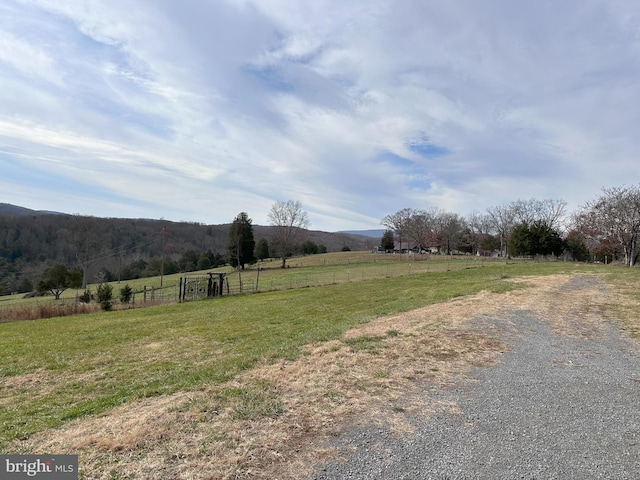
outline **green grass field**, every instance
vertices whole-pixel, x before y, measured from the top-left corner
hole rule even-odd
[[[293,282],[287,275],[309,275],[314,268],[324,275],[351,275],[358,270],[372,272],[375,267],[377,276],[363,273],[346,282],[310,288],[298,288],[136,309],[0,324],[0,383],[0,451],[5,452],[11,440],[25,438],[33,433],[60,426],[75,418],[102,412],[135,399],[186,390],[194,390],[226,381],[260,361],[274,362],[298,357],[306,344],[336,338],[349,328],[380,316],[401,312],[484,290],[499,293],[516,287],[505,279],[511,277],[576,272],[608,274],[608,281],[624,285],[638,283],[638,270],[560,262],[479,263],[475,264],[395,261],[332,264],[326,263],[313,266],[264,271],[285,284],[304,286],[302,280]],[[388,275],[387,271],[396,268],[404,269],[403,275]],[[637,289],[629,289],[629,295],[637,295]]]
[[[464,269],[485,266],[506,265],[505,261],[501,259],[465,256],[425,256],[382,254],[376,254],[368,252],[336,252],[327,254],[293,257],[287,261],[287,268],[281,269],[279,260],[271,260],[259,263],[238,273],[228,266],[199,272],[188,272],[190,276],[206,276],[208,272],[222,272],[228,275],[230,290],[238,293],[240,280],[244,283],[244,292],[277,290],[345,283],[383,278],[396,277],[422,273]],[[177,301],[180,278],[185,274],[174,274],[161,277],[144,278],[111,283],[115,298],[119,295],[119,289],[128,284],[137,292],[136,301],[140,302],[144,299],[141,293],[146,287],[148,294],[146,299],[151,299],[151,289],[164,288],[169,301]],[[60,302],[55,302],[52,296],[26,298],[21,294],[0,297],[0,322],[2,319],[2,308],[20,306],[39,305],[47,303],[71,303],[84,291],[72,289],[64,290]],[[95,294],[98,284],[90,284],[86,287]]]

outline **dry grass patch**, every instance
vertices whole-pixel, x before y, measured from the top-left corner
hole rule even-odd
[[[615,285],[617,287],[610,292],[608,306],[614,313],[616,318],[619,319],[623,329],[627,331],[635,340],[640,340],[640,279],[637,272],[634,279],[633,277],[622,279],[614,277]]]
[[[27,441],[13,443],[12,451],[79,453],[85,478],[192,479],[298,479],[310,476],[314,465],[335,453],[328,441],[347,425],[377,423],[390,429],[398,435],[406,435],[414,430],[408,413],[428,416],[439,411],[459,412],[457,404],[438,402],[428,391],[470,380],[465,376],[471,369],[494,364],[507,349],[512,312],[526,309],[549,321],[562,334],[594,335],[599,331],[598,319],[611,294],[595,280],[576,283],[571,275],[526,278],[527,288],[499,295],[485,292],[401,314],[377,319],[349,331],[339,339],[307,346],[305,354],[296,360],[261,365],[221,385],[201,390],[142,400],[111,410],[108,414],[76,420],[63,428],[35,435]]]
[[[509,308],[534,311],[538,315],[549,322],[556,333],[564,335],[587,338],[591,338],[600,334],[605,326],[602,321],[603,317],[608,318],[611,304],[615,295],[614,291],[595,276],[587,276],[558,275],[549,277],[537,277],[514,280],[528,284],[535,284],[536,295],[530,295],[530,290],[524,290],[514,291],[512,295],[505,296],[511,300],[508,304]]]
[[[40,303],[29,305],[15,305],[0,308],[0,323],[5,322],[41,319],[91,313],[99,311],[99,305],[96,303],[87,304],[73,301],[69,303],[59,303],[49,300],[44,303]]]

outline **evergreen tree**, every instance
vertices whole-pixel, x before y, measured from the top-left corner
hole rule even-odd
[[[561,255],[565,248],[565,243],[558,233],[558,232],[542,221],[536,221],[531,225],[530,230],[532,241],[533,250],[532,255],[552,255],[557,256]]]
[[[110,284],[104,283],[106,284],[100,284],[97,289],[97,300],[100,305],[101,309],[105,311],[111,311],[112,309],[113,288]]]
[[[380,244],[383,249],[387,251],[393,251],[395,246],[394,239],[394,234],[392,230],[386,230],[383,235],[381,239],[381,243]]]
[[[197,269],[199,270],[203,270],[210,269],[212,266],[211,260],[207,254],[205,253],[206,254],[201,254],[198,259],[197,265]]]
[[[181,257],[178,261],[178,263],[182,271],[188,272],[193,271],[198,269],[198,263],[200,255],[197,251],[193,249],[189,249],[183,253]]]
[[[525,222],[518,224],[513,228],[509,248],[510,253],[515,256],[521,256],[528,255],[532,256],[539,255],[554,255],[556,256],[561,255],[565,247],[564,241],[556,231],[542,221],[536,221],[530,225]]]
[[[253,233],[252,221],[245,212],[241,212],[234,220],[229,231],[228,255],[229,263],[234,267],[244,269],[245,265],[253,263],[255,260],[254,251],[255,253],[255,243]]]
[[[319,250],[319,249],[318,245],[314,242],[310,240],[308,240],[304,242],[302,246],[303,250],[303,254],[307,255],[314,254],[318,254]]]
[[[258,259],[263,260],[269,258],[270,256],[268,241],[266,239],[262,238],[257,242],[255,256]]]
[[[488,252],[499,251],[501,246],[500,237],[493,235],[487,234],[483,236],[480,245],[481,249]]]
[[[588,261],[590,257],[590,253],[588,247],[586,246],[584,237],[577,230],[572,230],[566,237],[565,242],[567,250],[576,261]]]
[[[121,288],[120,291],[120,301],[125,304],[129,304],[133,297],[133,289],[129,286],[131,285],[127,284]]]
[[[532,242],[530,229],[528,224],[523,222],[513,227],[508,248],[510,254],[514,256],[526,256],[532,254]]]
[[[93,296],[90,291],[89,289],[85,289],[85,290],[83,293],[79,298],[80,302],[87,304],[91,302],[93,298]]]

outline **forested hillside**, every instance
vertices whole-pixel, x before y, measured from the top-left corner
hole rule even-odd
[[[164,274],[210,267],[226,263],[230,224],[216,225],[144,219],[101,218],[51,213],[29,212],[19,207],[8,213],[6,209],[0,210],[0,295],[33,290],[44,269],[55,262],[82,269],[89,282],[133,278],[159,274],[164,252]],[[356,235],[309,231],[304,240],[326,247],[326,251],[338,251],[345,247],[356,249],[371,248],[376,242],[372,239]],[[272,235],[272,227],[253,225],[253,231],[256,242],[263,238],[270,242]]]

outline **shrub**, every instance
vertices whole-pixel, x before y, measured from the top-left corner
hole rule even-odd
[[[113,296],[113,287],[108,284],[100,284],[97,289],[97,300],[100,306],[104,311],[108,311],[112,310],[112,305],[111,301]]]
[[[86,289],[83,294],[79,297],[80,302],[85,303],[90,303],[93,297],[90,291],[91,290]]]
[[[121,302],[127,304],[130,302],[133,296],[133,289],[127,284],[120,289],[120,297],[119,297]]]

